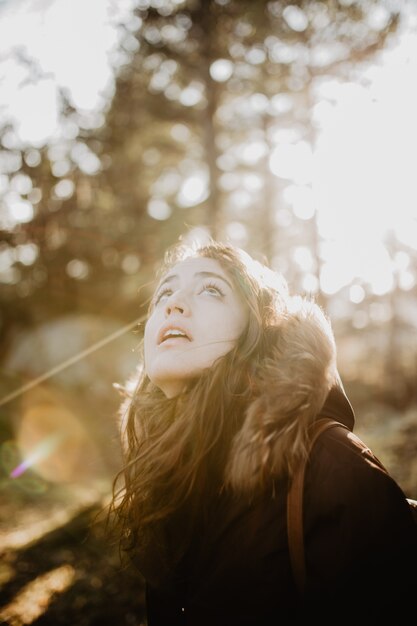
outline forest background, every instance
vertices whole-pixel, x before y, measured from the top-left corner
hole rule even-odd
[[[142,580],[132,567],[120,567],[116,546],[109,545],[100,523],[90,526],[96,512],[107,502],[113,478],[121,463],[116,420],[123,383],[134,373],[139,357],[141,325],[158,264],[166,247],[181,238],[202,241],[210,235],[238,245],[286,275],[291,291],[314,296],[331,318],[336,338],[340,373],[356,414],[356,431],[373,449],[410,497],[417,498],[417,201],[415,183],[417,128],[404,121],[417,104],[411,68],[417,63],[417,9],[414,2],[359,0],[266,1],[260,0],[91,0],[89,10],[77,0],[4,0],[0,5],[0,314],[1,373],[0,386],[0,618],[7,624],[144,624]],[[403,53],[383,87],[376,88],[378,72],[401,46]],[[390,123],[381,129],[381,93],[391,95]],[[40,45],[58,14],[62,24],[53,31],[55,53]],[[20,33],[24,27],[38,35],[38,48]],[[410,85],[405,99],[400,80],[403,69]],[[81,56],[77,52],[83,41],[89,41]]]

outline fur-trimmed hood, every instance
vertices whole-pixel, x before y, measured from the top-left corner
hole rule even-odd
[[[226,472],[226,482],[239,491],[251,491],[265,482],[265,478],[271,472],[276,475],[291,474],[298,462],[307,452],[308,428],[320,412],[344,422],[352,429],[354,421],[353,411],[343,389],[337,369],[335,340],[330,322],[320,307],[315,303],[300,297],[293,297],[278,326],[271,329],[270,346],[267,358],[263,360],[257,376],[255,397],[248,407],[243,424],[233,443]]]
[[[265,329],[267,349],[252,374],[251,397],[244,413],[242,424],[232,442],[224,475],[225,483],[237,492],[253,493],[266,484],[271,474],[276,476],[291,475],[298,462],[307,454],[308,428],[318,415],[326,415],[343,423],[352,430],[354,423],[354,413],[345,393],[337,370],[335,341],[330,322],[323,311],[316,303],[298,296],[287,299],[285,311],[280,311],[278,323]],[[124,400],[119,411],[121,437],[124,449],[127,450],[126,428],[129,411],[136,392],[136,388],[143,372],[143,363],[123,387]]]

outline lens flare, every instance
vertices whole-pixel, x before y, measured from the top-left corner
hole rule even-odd
[[[23,474],[28,469],[34,465],[39,461],[50,455],[58,446],[64,438],[63,433],[57,433],[48,437],[35,447],[31,454],[22,461],[18,466],[14,468],[10,474],[10,478],[17,478]]]

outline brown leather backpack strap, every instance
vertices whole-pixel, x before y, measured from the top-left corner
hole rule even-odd
[[[302,594],[304,590],[306,574],[304,547],[303,520],[303,497],[305,472],[309,454],[317,438],[326,430],[333,427],[341,427],[346,428],[344,425],[330,418],[319,418],[310,427],[309,447],[306,459],[300,464],[293,477],[287,495],[287,529],[290,559],[292,569],[298,590]]]

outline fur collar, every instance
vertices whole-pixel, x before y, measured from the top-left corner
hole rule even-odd
[[[337,373],[335,340],[329,320],[317,304],[299,297],[293,297],[290,305],[275,331],[275,337],[269,355],[264,361],[257,377],[257,389],[253,400],[246,411],[244,422],[233,443],[226,471],[226,481],[234,490],[250,492],[263,485],[269,475],[291,475],[300,458],[306,455],[307,445],[307,429],[321,410],[330,391],[340,380]]]
[[[253,493],[267,484],[270,476],[290,476],[301,459],[307,455],[308,427],[320,412],[343,422],[352,430],[354,419],[353,411],[345,394],[337,371],[335,341],[330,322],[320,307],[312,301],[297,296],[289,299],[290,303],[280,317],[278,325],[268,329],[268,355],[261,362],[254,376],[255,386],[252,399],[246,409],[242,425],[232,444],[224,475],[225,483],[237,492]],[[125,429],[128,413],[141,372],[140,368],[122,389],[125,397],[119,412],[121,435],[124,449],[127,445]]]

